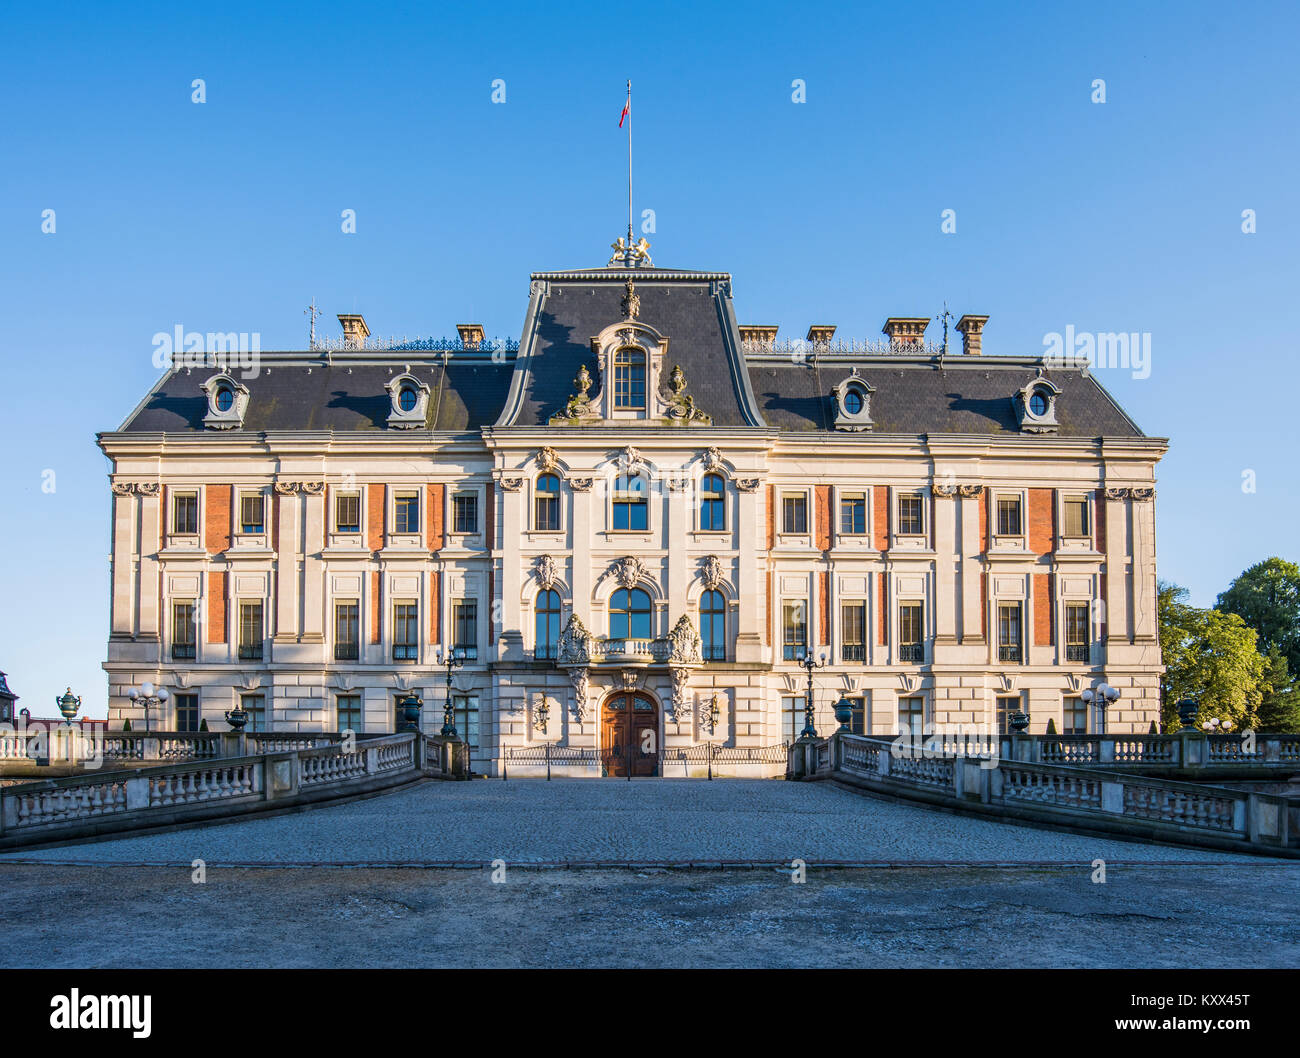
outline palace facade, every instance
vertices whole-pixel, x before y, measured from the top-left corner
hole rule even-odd
[[[854,731],[892,735],[902,727],[999,728],[1023,710],[1033,731],[1145,731],[1158,716],[1154,470],[1167,442],[1144,436],[1083,364],[1049,365],[1036,357],[983,354],[984,315],[960,317],[961,351],[926,341],[927,318],[890,317],[881,342],[837,342],[832,325],[811,326],[806,341],[777,342],[777,327],[738,324],[729,274],[653,268],[643,248],[621,250],[606,268],[534,273],[520,342],[489,342],[478,325],[464,325],[456,342],[376,342],[360,316],[340,316],[345,336],[304,351],[261,353],[254,371],[213,362],[171,368],[117,431],[98,437],[112,465],[112,601],[107,663],[111,727],[146,722],[127,690],[147,680],[170,691],[153,729],[224,729],[224,713],[239,704],[265,729],[392,731],[407,693],[422,698],[424,730],[441,727],[449,650],[464,660],[451,674],[456,727],[471,742],[476,771],[496,775],[506,749],[648,746],[650,772],[688,773],[691,747],[727,746],[714,770],[779,775],[784,765],[734,763],[796,736],[804,726],[805,648],[827,661],[813,671],[817,731],[833,730],[832,705],[847,697]],[[1087,706],[1081,693],[1105,681],[1121,693],[1105,710]]]

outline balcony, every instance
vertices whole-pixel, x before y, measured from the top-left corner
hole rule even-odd
[[[643,664],[660,663],[666,660],[671,653],[671,645],[667,639],[625,639],[603,638],[594,641],[591,646],[591,659],[593,663],[639,663]]]
[[[1022,653],[1020,644],[1000,644],[998,647],[998,659],[1001,662],[1014,663],[1021,663],[1022,659]]]
[[[1088,644],[1067,644],[1066,649],[1066,662],[1072,662],[1087,663],[1090,659],[1090,649]]]
[[[921,643],[900,643],[898,652],[900,663],[920,663],[924,661],[924,645]]]

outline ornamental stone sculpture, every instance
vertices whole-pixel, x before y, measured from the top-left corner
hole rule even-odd
[[[701,648],[701,639],[693,623],[688,615],[683,614],[673,628],[668,637],[671,649],[668,661],[669,665],[683,665],[698,664],[702,662]]]

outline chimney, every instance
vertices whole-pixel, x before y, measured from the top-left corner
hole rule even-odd
[[[475,348],[485,340],[485,334],[483,326],[479,324],[458,324],[457,328],[462,344],[467,348]]]
[[[358,314],[339,314],[338,318],[343,330],[345,343],[348,347],[355,348],[363,347],[365,339],[371,334],[362,315]]]
[[[976,315],[964,314],[955,326],[958,331],[962,333],[963,339],[963,355],[981,356],[982,338],[982,331],[989,317],[985,315]]]
[[[737,325],[742,343],[752,343],[767,344],[775,341],[779,329],[777,325]]]
[[[807,340],[816,343],[831,341],[836,329],[836,325],[811,325],[808,330],[807,336]]]
[[[924,339],[924,333],[930,321],[929,317],[892,317],[887,319],[882,331],[889,339],[892,344],[922,346]]]

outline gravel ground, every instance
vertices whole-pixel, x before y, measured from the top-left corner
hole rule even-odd
[[[1296,921],[1300,906],[1300,866],[1255,860],[1251,865],[1111,867],[1105,885],[1092,882],[1090,868],[990,868],[812,869],[802,885],[778,870],[508,870],[497,884],[490,870],[214,868],[196,885],[189,868],[0,864],[0,965],[8,967],[87,968],[544,967],[1169,967],[1295,967],[1300,958]]]
[[[1089,864],[1097,858],[1112,863],[1269,863],[1258,858],[1119,841],[996,823],[867,797],[825,784],[732,779],[710,782],[703,780],[599,780],[428,782],[366,800],[278,816],[43,850],[24,850],[0,855],[0,863],[183,864],[202,859],[209,867],[255,865],[483,865],[499,859],[511,865],[780,864],[799,858],[811,864]]]

